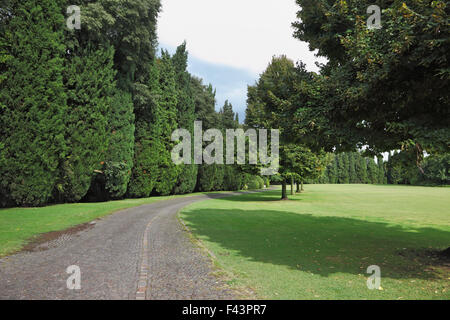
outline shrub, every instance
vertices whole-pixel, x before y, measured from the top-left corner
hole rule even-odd
[[[241,189],[243,185],[243,176],[239,170],[236,167],[232,166],[225,166],[224,179],[224,190],[229,191],[237,191]]]
[[[248,185],[248,189],[253,190],[262,189],[264,185],[264,182],[262,178],[258,176],[250,176],[249,180],[247,184]]]

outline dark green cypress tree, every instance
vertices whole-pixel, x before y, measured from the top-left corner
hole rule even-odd
[[[215,111],[215,103],[216,105],[215,92],[211,85],[205,86],[200,79],[193,78],[192,84],[193,86],[197,120],[203,121],[203,130],[207,130],[213,128],[221,129],[221,123],[219,115]],[[224,180],[224,165],[211,164],[213,165],[201,164],[199,168],[197,180],[197,190],[202,191],[211,191],[220,190],[223,188]]]
[[[370,183],[369,182],[367,170],[367,162],[365,158],[359,153],[356,153],[357,158],[356,163],[356,173],[358,177],[359,181],[359,183],[364,184]]]
[[[174,144],[171,140],[172,132],[177,129],[177,93],[175,81],[175,70],[170,56],[166,51],[162,51],[161,58],[155,60],[154,65],[150,67],[148,86],[141,85],[136,87],[134,100],[136,117],[135,151],[134,168],[128,192],[131,197],[147,197],[153,192],[162,195],[169,195],[174,188],[180,173],[180,168],[174,164],[171,158],[171,154]]]
[[[334,154],[330,169],[328,174],[329,178],[328,179],[330,184],[337,184],[338,182],[338,156]]]
[[[384,184],[385,180],[385,170],[384,161],[382,156],[378,156],[377,158],[378,174],[377,183],[380,184]]]
[[[133,107],[131,95],[123,91],[116,89],[111,101],[111,105],[110,112],[108,116],[108,129],[110,137],[107,152],[102,162],[103,166],[101,170],[97,174],[91,187],[90,196],[97,200],[120,199],[125,195],[131,175],[131,170],[133,167],[134,143],[134,135],[135,131]]]
[[[349,184],[350,182],[350,168],[349,153],[344,153],[342,154],[343,164],[344,175],[343,182],[345,184]]]
[[[349,182],[349,163],[347,155],[348,154],[342,153],[338,155],[338,183],[341,184],[348,184]]]
[[[330,184],[329,178],[329,174],[330,164],[328,164],[324,172],[323,173],[316,182],[316,183],[321,184]],[[296,181],[297,185],[297,192],[299,192],[299,182],[298,180]]]
[[[102,184],[97,192],[104,193],[106,186],[110,197],[116,198],[121,194],[128,178],[127,173],[130,166],[128,159],[133,156],[133,166],[135,162],[139,167],[132,171],[133,178],[129,184],[129,195],[135,197],[149,196],[154,187],[158,171],[158,153],[162,146],[160,141],[155,138],[157,129],[151,126],[153,114],[157,111],[157,105],[159,85],[154,86],[153,81],[158,84],[159,80],[153,76],[156,69],[152,67],[155,59],[157,43],[156,28],[158,14],[161,6],[159,0],[136,0],[120,1],[99,0],[95,1],[83,1],[82,12],[82,31],[80,35],[82,41],[98,44],[111,44],[115,49],[114,64],[118,73],[117,78],[118,88],[122,91],[114,95],[112,105],[119,103],[122,110],[121,116],[117,113],[112,115],[113,119],[108,120],[118,124],[117,136],[111,134],[111,140],[121,139],[123,145],[117,146],[117,157],[105,158],[104,165],[102,169],[105,175],[98,174],[97,178],[101,178]],[[129,152],[130,132],[132,128],[128,125],[131,115],[128,108],[129,96],[131,93],[135,116],[135,137],[139,145],[133,146],[134,151]],[[109,144],[108,150],[113,146]]]
[[[63,68],[65,48],[63,36],[64,17],[61,13],[61,1],[49,0],[32,0],[26,1],[16,0],[2,7],[0,34],[0,174],[0,190],[3,200],[10,200],[19,205],[35,206],[45,204],[50,198],[58,176],[59,159],[64,156],[64,125],[63,120],[66,114],[66,99],[63,83]]]
[[[135,111],[135,148],[132,174],[128,188],[128,195],[131,197],[148,197],[154,189],[156,184],[159,173],[160,156],[164,147],[159,139],[161,130],[159,124],[158,119],[160,119],[160,107],[159,103],[160,97],[159,70],[155,63],[149,69],[148,85],[139,84],[135,86],[133,99]]]
[[[67,154],[61,163],[60,170],[60,179],[57,185],[56,194],[58,199],[70,202],[78,201],[84,197],[89,190],[95,171],[100,169],[106,158],[109,137],[108,118],[112,105],[111,97],[114,92],[114,78],[116,73],[113,68],[114,51],[112,47],[95,49],[88,46],[75,51],[66,59],[65,76],[65,85],[68,96],[68,108],[65,118],[65,137],[67,148]]]
[[[157,119],[158,125],[161,129],[159,138],[163,146],[161,150],[159,166],[159,173],[155,190],[160,195],[169,195],[175,187],[182,168],[174,164],[171,157],[171,152],[175,144],[171,140],[172,133],[177,129],[177,102],[176,73],[170,56],[168,52],[163,50],[161,58],[157,62],[159,69],[161,95],[160,96],[159,107],[160,109],[159,118]]]
[[[378,182],[378,168],[373,158],[368,158],[367,161],[367,167],[369,183],[373,184],[377,184]]]
[[[221,109],[219,113],[221,126],[224,130],[229,129],[236,129],[239,125],[239,124],[236,119],[235,113],[234,113],[232,104],[227,100],[226,100],[223,107]]]
[[[81,4],[82,12],[82,37],[87,38],[89,42],[100,43],[106,43],[112,45],[115,49],[115,68],[119,74],[119,87],[124,90],[130,93],[135,92],[135,86],[140,85],[148,86],[148,69],[153,62],[156,53],[157,41],[157,20],[161,5],[160,0],[128,0],[124,1],[110,0],[83,0]]]
[[[224,169],[223,184],[223,189],[229,191],[235,191],[240,190],[243,186],[243,172],[242,167],[236,164],[230,165],[225,165]],[[238,129],[240,126],[237,113],[234,113],[232,104],[226,101],[219,113],[220,121],[223,132],[224,138],[226,135],[226,129]],[[264,185],[264,179],[263,181],[263,187]]]
[[[358,183],[358,179],[359,180],[356,173],[356,162],[355,157],[356,159],[356,154],[352,152],[353,153],[348,153],[349,165],[349,179],[352,184]]]
[[[112,98],[112,109],[109,116],[109,130],[111,134],[108,150],[105,160],[104,175],[105,173],[105,188],[109,194],[109,198],[116,199],[123,197],[126,193],[128,184],[131,176],[131,170],[133,166],[134,144],[134,135],[135,131],[133,107],[131,95],[117,89],[115,94]]]
[[[187,72],[188,54],[186,50],[186,43],[184,43],[178,47],[172,59],[176,74],[177,102],[177,118],[178,128],[188,130],[192,137],[194,132],[193,132],[195,117],[195,105],[193,91],[191,87],[191,75]],[[181,194],[190,193],[194,191],[197,182],[198,166],[193,164],[189,165],[182,164],[180,167],[180,173],[178,177],[177,182],[172,193]]]

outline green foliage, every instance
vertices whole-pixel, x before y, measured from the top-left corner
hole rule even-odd
[[[367,167],[369,183],[373,184],[377,184],[378,182],[378,168],[373,158],[369,158],[368,160],[367,158]]]
[[[60,9],[61,1],[47,0],[9,1],[9,7],[2,7],[0,33],[0,177],[0,193],[3,200],[13,201],[17,205],[33,206],[42,205],[50,198],[58,176],[58,161],[65,155],[64,124],[63,120],[66,114],[66,98],[63,85],[63,60],[65,49],[61,26],[65,23]]]
[[[159,99],[160,94],[159,71],[156,65],[151,65],[149,73],[148,85],[135,85],[133,101],[135,110],[135,142],[134,163],[131,178],[128,189],[128,195],[132,197],[149,197],[155,186],[159,173],[160,155],[164,146],[161,144],[159,139],[160,129],[157,123],[159,115]]]
[[[256,179],[258,180],[259,184],[259,189],[263,189],[265,184],[264,183],[264,179],[261,177],[257,176]]]
[[[211,85],[207,86],[203,85],[202,81],[192,77],[192,88],[194,92],[197,120],[202,121],[204,131],[211,129],[223,129],[222,125],[221,114],[215,112],[215,91],[213,90]],[[198,174],[197,187],[197,191],[213,191],[222,190],[224,186],[225,171],[227,166],[219,164],[213,164],[211,165],[203,164],[199,166]],[[203,148],[207,145],[205,142]]]
[[[218,116],[215,111],[215,106],[216,102],[215,95],[215,91],[211,85],[204,85],[202,80],[193,76],[191,78],[192,92],[193,90],[195,108],[196,120],[199,120],[203,122],[203,129],[217,128],[218,122]]]
[[[225,165],[219,165],[215,164],[209,165],[204,164],[199,166],[197,187],[199,191],[204,192],[217,191],[223,189],[224,183]]]
[[[388,182],[392,184],[421,185],[446,185],[450,184],[449,174],[450,166],[449,162],[450,158],[450,154],[436,154],[426,157],[419,169],[414,163],[416,156],[413,150],[404,150],[400,152],[395,152],[390,156],[386,166]]]
[[[358,183],[365,184],[369,183],[369,181],[367,169],[367,162],[365,158],[363,157],[358,153],[354,155],[357,157],[356,164],[356,172],[358,179]]]
[[[193,127],[195,119],[195,108],[194,93],[192,89],[192,80],[190,75],[187,71],[188,53],[186,50],[186,43],[184,43],[178,47],[172,59],[176,75],[177,101],[177,121],[179,128],[188,130],[193,137]],[[184,165],[180,165],[180,173],[173,191],[176,194],[182,194],[189,193],[194,191],[197,183],[198,166],[193,164],[189,165],[182,164]]]
[[[382,30],[368,30],[366,9],[373,2],[361,0],[334,1],[322,0],[296,0],[302,10],[298,13],[299,21],[293,24],[296,29],[295,36],[301,40],[309,42],[311,49],[318,49],[320,55],[327,57],[329,61],[322,69],[319,84],[322,101],[314,104],[314,109],[328,120],[327,128],[334,133],[335,144],[343,150],[351,150],[356,146],[369,145],[369,150],[374,154],[414,146],[419,153],[424,149],[430,152],[449,152],[450,131],[447,120],[450,116],[450,74],[449,63],[450,41],[448,35],[450,31],[448,3],[441,1],[411,1],[407,3],[401,0],[377,2],[383,10],[382,19]]]
[[[154,60],[157,43],[157,37],[156,33],[157,25],[157,18],[161,8],[160,0],[129,0],[125,1],[109,0],[95,0],[97,1],[84,0],[82,24],[81,34],[91,42],[100,43],[109,43],[116,49],[115,56],[115,67],[119,74],[120,86],[128,91],[132,91],[135,84],[146,85],[145,79],[148,75],[148,68]]]
[[[110,198],[115,199],[121,198],[125,195],[131,175],[131,170],[133,166],[134,144],[134,134],[135,132],[133,106],[131,96],[125,92],[117,91],[113,98],[112,108],[109,120],[109,129],[111,133],[108,150],[106,157],[104,172],[106,181],[105,188],[108,192]]]
[[[419,170],[415,164],[414,160],[416,155],[410,150],[405,150],[401,152],[396,152],[391,156],[390,156],[387,164],[388,172],[388,179],[389,183],[394,185],[401,184],[415,184],[418,180]]]
[[[386,163],[384,162],[382,157],[378,157],[378,165],[373,158],[367,158],[358,152],[352,152],[350,153],[341,153],[332,155],[332,158],[330,162],[327,166],[323,176],[318,179],[308,179],[307,182],[314,182],[332,184],[387,184],[387,177],[385,173],[385,167]]]
[[[314,78],[312,74],[307,72],[304,65],[300,63],[297,67],[286,56],[274,57],[267,68],[260,77],[255,86],[249,87],[248,92],[248,107],[246,113],[246,125],[251,128],[280,129],[280,166],[279,173],[283,187],[282,197],[286,199],[285,188],[288,180],[290,181],[293,176],[298,180],[307,179],[316,179],[321,175],[326,166],[326,158],[322,147],[317,145],[317,141],[312,133],[315,125],[310,122],[301,129],[300,125],[305,118],[298,106],[306,106],[310,103],[309,98],[314,95]]]
[[[432,156],[426,159],[424,163],[424,178],[426,182],[434,184],[445,185],[450,185],[450,154],[444,154],[442,155],[438,155]]]
[[[117,89],[112,98],[108,126],[110,138],[109,139],[109,145],[103,163],[103,167],[95,180],[95,184],[101,184],[94,187],[94,196],[98,198],[113,199],[120,199],[125,195],[131,175],[131,170],[133,167],[134,143],[134,134],[135,132],[133,106],[130,94]]]
[[[113,68],[113,60],[114,52],[113,48],[95,50],[89,47],[78,50],[77,55],[66,58],[65,75],[65,87],[68,97],[67,101],[68,109],[64,119],[66,144],[67,148],[66,156],[62,161],[60,167],[60,178],[56,188],[56,199],[75,203],[85,196],[89,189],[95,171],[101,168],[101,162],[105,160],[107,154],[108,142],[110,135],[108,119],[111,113],[112,103],[111,95],[114,91],[114,80],[115,72]]]
[[[224,168],[224,172],[223,189],[227,191],[237,191],[242,189],[244,183],[243,176],[243,175],[240,170],[237,166],[227,165]]]
[[[25,1],[4,0],[0,9],[0,171],[0,205],[42,205],[50,201],[73,202],[83,199],[91,201],[119,199],[127,195],[133,197],[147,197],[153,194],[161,195],[190,193],[196,190],[239,190],[243,185],[243,166],[205,165],[174,165],[170,155],[175,142],[170,141],[174,129],[183,128],[192,133],[195,119],[203,121],[204,129],[215,128],[222,130],[239,127],[238,118],[228,101],[219,113],[215,111],[215,92],[211,85],[205,85],[187,72],[188,56],[184,42],[172,57],[164,49],[157,58],[156,21],[161,5],[159,0],[81,0],[82,18],[81,30],[67,30],[65,16],[68,3],[64,0]]]
[[[295,92],[295,81],[297,76],[294,63],[285,56],[274,57],[266,70],[262,73],[255,86],[250,86],[248,90],[248,106],[246,112],[246,118],[245,122],[247,126],[253,128],[276,129],[280,130],[281,141],[285,141],[289,142],[292,138],[290,128],[287,124],[291,122],[293,109],[292,98]]]
[[[355,154],[353,153],[348,153],[347,155],[349,162],[349,183],[358,183],[358,177],[356,173],[356,161]]]
[[[197,183],[198,169],[199,169],[197,165],[185,165],[181,166],[181,170],[182,170],[178,177],[177,183],[174,188],[173,193],[176,194],[184,194],[191,193],[195,190]]]
[[[262,189],[264,186],[264,182],[262,178],[258,176],[251,175],[247,175],[245,179],[245,185],[248,187],[245,189],[251,190],[255,190]]]
[[[380,184],[385,184],[386,176],[385,168],[385,164],[382,156],[378,156],[380,157],[377,157],[377,164],[378,168],[377,183]]]
[[[158,129],[158,139],[163,146],[159,155],[160,159],[159,166],[159,172],[155,189],[156,192],[161,195],[169,195],[174,188],[181,170],[181,168],[175,165],[171,158],[171,152],[174,144],[171,140],[171,135],[177,129],[177,104],[176,73],[170,56],[168,52],[162,51],[161,59],[156,60],[159,71],[159,76],[160,94],[158,104],[158,114],[155,125]]]
[[[338,169],[336,155],[333,159],[331,164],[327,167],[327,171],[326,173],[328,177],[328,183],[334,184],[338,183]],[[365,166],[364,167],[365,169]]]
[[[338,179],[339,183],[344,184],[349,184],[350,180],[350,176],[349,171],[350,168],[347,154],[343,153],[337,158],[338,164]]]
[[[245,165],[237,165],[236,163],[233,165],[225,165],[224,170],[224,175],[223,186],[224,190],[231,191],[236,191],[242,189],[244,182],[244,177],[243,173]],[[233,111],[233,107],[231,103],[227,100],[226,100],[223,107],[220,110],[218,115],[219,117],[219,127],[222,128],[223,134],[225,138],[226,134],[226,129],[237,129],[241,127],[237,118],[238,114]],[[237,161],[236,150],[238,148],[235,148],[235,161]],[[247,149],[248,145],[246,142],[246,149]],[[248,154],[248,150],[246,150],[247,155]]]

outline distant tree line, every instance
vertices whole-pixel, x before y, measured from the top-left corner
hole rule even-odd
[[[419,169],[415,163],[415,154],[407,151],[396,151],[389,154],[388,160],[384,161],[383,157],[378,157],[376,162],[373,158],[365,157],[359,152],[331,154],[332,159],[321,176],[317,179],[306,179],[305,183],[334,184],[391,184],[396,185],[400,184],[407,185],[450,185],[450,154],[432,156],[425,158]]]
[[[376,162],[373,158],[365,157],[358,152],[352,152],[348,153],[332,154],[332,159],[326,168],[324,174],[315,182],[326,184],[387,184],[386,163],[384,162],[382,157],[378,157]]]
[[[195,120],[203,121],[204,129],[238,127],[239,123],[231,105],[227,101],[220,112],[215,111],[215,90],[187,72],[188,55],[185,44],[180,45],[172,56],[165,49],[158,55],[156,28],[160,5],[160,0],[138,0],[118,1],[102,0],[80,1],[82,18],[81,30],[71,30],[66,27],[66,11],[71,2],[64,0],[4,0],[0,6],[0,205],[38,206],[53,203],[118,199],[126,197],[147,197],[153,195],[183,194],[195,191],[235,190],[262,186],[261,178],[245,173],[239,166],[175,165],[171,159],[172,142],[171,135],[175,129],[182,128],[192,131]]]

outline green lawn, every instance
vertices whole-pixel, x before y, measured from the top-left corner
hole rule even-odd
[[[100,203],[81,203],[56,205],[38,208],[22,208],[0,209],[0,257],[13,253],[19,250],[30,240],[43,233],[54,231],[59,231],[103,217],[119,210],[129,208],[182,196],[170,196],[168,197],[157,197],[142,199],[133,199]],[[205,193],[197,193],[196,196]]]
[[[216,264],[229,276],[229,283],[237,288],[245,287],[253,289],[259,298],[278,299],[450,299],[450,264],[436,257],[435,252],[450,247],[450,188],[354,185],[307,185],[305,193],[291,197],[291,201],[278,201],[281,191],[274,191],[196,203],[183,210],[180,216],[198,239],[216,256]],[[369,276],[366,272],[370,265],[378,265],[381,269],[381,290],[369,290],[366,283]]]

